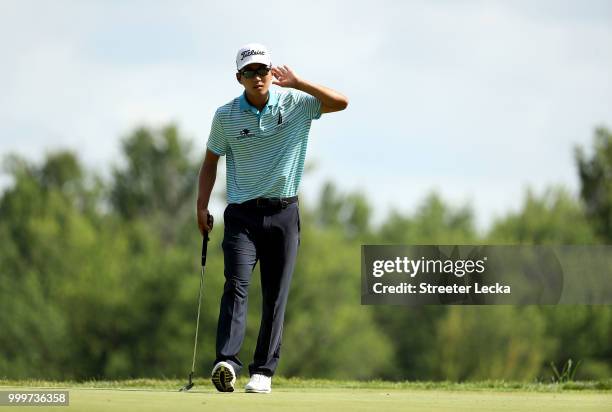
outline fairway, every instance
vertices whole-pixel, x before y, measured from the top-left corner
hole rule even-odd
[[[205,386],[201,386],[187,393],[156,389],[116,389],[73,387],[64,387],[70,393],[70,407],[55,407],[53,410],[82,411],[203,411],[207,410],[222,411],[311,411],[328,410],[337,412],[342,411],[519,411],[610,411],[612,407],[612,393],[597,391],[542,392],[482,390],[475,391],[463,390],[439,390],[343,388],[277,388],[270,394],[249,394],[239,391],[232,393],[219,393]],[[22,386],[1,386],[0,390],[20,389],[35,389]],[[19,411],[41,411],[41,407],[18,407]],[[0,410],[16,410],[11,407],[0,407]]]

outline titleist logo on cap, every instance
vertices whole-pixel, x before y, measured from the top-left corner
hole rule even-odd
[[[266,53],[265,51],[259,50],[246,50],[241,53],[242,56],[241,60],[244,60],[244,58],[254,55],[265,55]]]

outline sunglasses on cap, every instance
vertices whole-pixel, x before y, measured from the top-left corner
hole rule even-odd
[[[271,69],[270,67],[266,66],[259,68],[255,70],[243,70],[239,72],[239,73],[247,79],[251,79],[252,78],[256,75],[263,77],[268,75]]]

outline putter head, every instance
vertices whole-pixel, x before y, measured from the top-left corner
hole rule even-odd
[[[191,372],[188,377],[188,383],[185,385],[180,389],[179,390],[180,392],[189,391],[194,385],[193,381],[192,383],[193,372]]]

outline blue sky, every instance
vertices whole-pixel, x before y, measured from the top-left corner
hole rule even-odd
[[[375,221],[381,221],[391,207],[409,214],[431,190],[437,190],[451,205],[471,204],[480,228],[486,228],[494,218],[521,206],[527,186],[539,192],[551,185],[563,185],[576,194],[579,187],[572,149],[578,144],[590,147],[595,125],[612,126],[612,3],[608,1],[329,1],[271,3],[186,1],[5,1],[0,2],[0,155],[15,151],[32,159],[41,159],[47,151],[65,148],[76,150],[85,164],[104,174],[118,160],[119,140],[139,124],[158,126],[174,121],[193,142],[195,148],[203,153],[214,109],[242,92],[233,76],[235,52],[242,44],[257,41],[271,48],[274,64],[289,64],[300,76],[342,91],[351,101],[346,112],[326,115],[312,125],[308,158],[317,168],[302,181],[302,192],[314,199],[322,182],[330,178],[344,190],[363,190],[375,206]],[[220,215],[222,204],[212,210]]]

